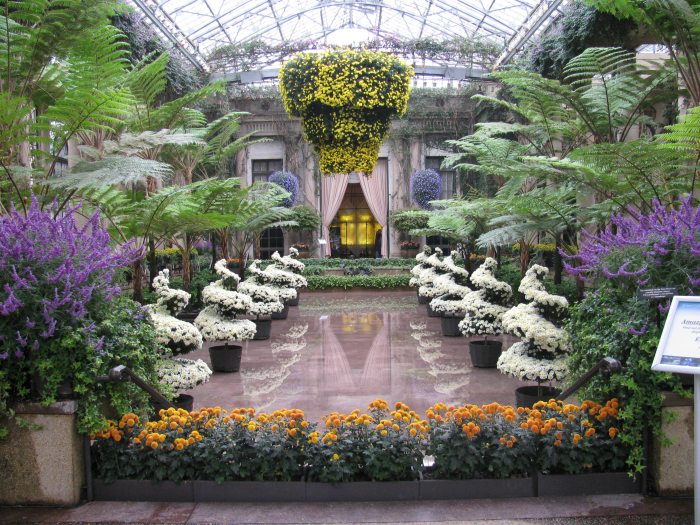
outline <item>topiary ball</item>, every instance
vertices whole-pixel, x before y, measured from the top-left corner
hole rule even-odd
[[[430,201],[439,199],[442,192],[442,179],[440,174],[436,171],[432,169],[416,170],[411,179],[411,193],[412,199],[421,209],[432,209]]]
[[[289,208],[293,206],[296,203],[299,191],[299,182],[297,177],[293,173],[286,171],[275,171],[268,177],[268,181],[276,184],[281,187],[286,191],[290,193],[290,196],[281,203],[282,206]]]

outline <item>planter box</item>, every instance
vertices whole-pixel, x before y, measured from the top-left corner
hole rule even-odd
[[[614,494],[641,493],[641,475],[632,478],[625,472],[621,473],[592,473],[572,475],[560,474],[553,474],[549,475],[537,473],[537,496],[568,496]]]
[[[652,436],[650,471],[657,493],[662,496],[692,495],[694,487],[694,464],[692,460],[694,451],[694,409],[693,398],[684,398],[669,392],[664,392],[661,421],[661,433],[672,440],[672,446],[664,446],[656,435]]]
[[[427,500],[466,499],[499,498],[534,497],[536,492],[535,478],[526,478],[496,479],[448,480],[424,480],[420,482],[420,500]]]
[[[58,402],[45,407],[39,403],[20,403],[13,407],[17,415],[32,426],[19,426],[15,420],[4,420],[0,422],[8,427],[9,434],[6,439],[0,441],[0,468],[3,478],[0,493],[0,505],[28,505],[73,506],[80,502],[81,488],[84,482],[83,451],[82,437],[77,432],[76,414],[78,405],[76,400]]]
[[[194,481],[185,481],[178,483],[167,481],[135,480],[117,480],[112,483],[108,483],[95,479],[93,485],[94,493],[94,499],[100,501],[145,501],[168,502],[194,502]]]
[[[218,483],[214,481],[194,481],[194,502],[287,502],[304,501],[306,496],[306,485],[303,481],[289,482],[280,481],[274,482],[239,481]]]
[[[416,481],[401,481],[399,482],[352,482],[332,484],[331,483],[311,482],[306,483],[306,501],[392,501],[419,500],[420,484]]]

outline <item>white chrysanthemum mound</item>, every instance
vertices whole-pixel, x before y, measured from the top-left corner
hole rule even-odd
[[[501,372],[517,378],[521,380],[544,381],[562,381],[568,376],[568,369],[566,363],[566,356],[560,356],[553,359],[543,359],[531,356],[529,352],[527,343],[521,342],[515,344],[501,354],[497,363],[497,367]]]
[[[562,320],[566,315],[569,304],[567,299],[563,296],[553,295],[547,292],[543,284],[543,280],[549,272],[548,268],[538,265],[533,265],[526,273],[519,286],[519,291],[523,294],[525,298],[536,306],[543,316],[553,321]]]
[[[157,367],[157,373],[161,382],[170,386],[173,390],[178,391],[190,390],[196,386],[208,381],[212,373],[206,363],[200,359],[195,361],[188,359],[178,358],[162,360]]]
[[[253,300],[246,294],[224,288],[223,279],[209,284],[202,291],[202,299],[205,304],[216,308],[223,317],[234,317],[239,314],[243,314],[249,311],[253,305]]]
[[[504,330],[521,338],[521,342],[517,343],[504,354],[498,364],[499,371],[518,377],[541,381],[551,379],[563,380],[567,375],[566,356],[570,349],[567,333],[556,324],[565,316],[567,303],[565,298],[548,294],[541,283],[548,271],[545,267],[536,265],[530,268],[521,282],[519,289],[530,301],[527,305],[522,303],[503,314],[502,321]]]
[[[478,290],[471,293],[463,300],[464,312],[464,318],[459,324],[459,329],[462,334],[467,337],[479,335],[501,335],[504,331],[502,324],[502,317],[510,308],[496,304],[484,300],[485,290]]]
[[[471,292],[473,290],[464,283],[456,282],[454,274],[449,273],[447,274],[439,275],[433,280],[432,287],[434,291],[439,295],[447,294],[458,295],[462,297]]]
[[[290,247],[289,252],[289,256],[296,259],[299,255],[299,251],[298,249],[294,247]]]
[[[279,269],[286,270],[292,272],[296,274],[301,274],[305,268],[305,264],[291,256],[291,254],[286,256],[281,256],[277,251],[272,254],[271,258]]]
[[[502,318],[503,327],[505,331],[522,339],[532,347],[534,351],[547,352],[552,354],[565,353],[569,351],[568,337],[566,331],[541,316],[540,312],[533,303],[521,304],[507,311]]]
[[[249,320],[231,319],[226,319],[222,317],[215,306],[210,305],[204,308],[196,318],[194,323],[200,331],[205,340],[210,341],[239,341],[252,339],[256,332],[256,324]]]
[[[467,337],[479,335],[487,336],[492,335],[501,335],[504,330],[502,323],[502,317],[508,310],[508,303],[512,296],[512,289],[508,284],[496,279],[494,273],[498,263],[492,258],[487,258],[482,265],[473,272],[470,279],[476,290],[466,295],[463,301],[465,313],[465,317],[459,324],[459,328],[462,334]]]
[[[191,294],[183,290],[169,288],[169,269],[164,269],[153,279],[152,283],[155,291],[158,297],[156,304],[158,310],[168,313],[174,316],[181,312],[188,304]]]
[[[154,325],[158,342],[166,347],[174,354],[182,354],[192,352],[202,347],[202,337],[196,327],[190,323],[175,318],[174,314],[182,310],[189,300],[190,294],[181,290],[169,289],[169,273],[167,269],[160,272],[154,281],[158,298],[156,305],[149,305],[145,308],[149,314]]]
[[[435,298],[431,300],[430,305],[431,309],[444,315],[444,316],[463,317],[466,312],[463,300],[463,295],[457,294],[450,294],[448,293]]]
[[[497,268],[497,261],[490,257],[485,259],[481,266],[473,272],[470,279],[475,288],[484,291],[483,300],[504,306],[512,299],[512,289],[510,285],[502,281],[497,280],[494,273]]]
[[[444,259],[443,260],[443,267],[447,272],[453,276],[453,281],[460,285],[468,286],[469,282],[469,273],[466,269],[455,264],[452,254]]]
[[[270,286],[257,284],[254,280],[250,279],[240,283],[238,287],[238,291],[245,294],[250,297],[253,303],[247,312],[248,314],[258,316],[281,312],[284,308],[284,304],[280,301],[278,292]]]
[[[166,347],[175,355],[189,353],[201,348],[203,342],[201,334],[193,324],[180,320],[166,313],[150,306],[146,308],[149,313],[155,329],[157,341]]]
[[[307,280],[304,277],[293,272],[281,269],[272,264],[267,266],[262,272],[270,275],[269,283],[275,285],[282,287],[299,288],[308,286]]]

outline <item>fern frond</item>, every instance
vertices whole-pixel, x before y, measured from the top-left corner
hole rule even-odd
[[[170,165],[160,162],[132,156],[122,156],[118,157],[107,157],[103,159],[91,162],[79,162],[65,175],[48,179],[47,184],[56,189],[80,189],[92,187],[116,186],[120,185],[127,186],[143,182],[149,177],[159,180],[168,179],[172,174]]]

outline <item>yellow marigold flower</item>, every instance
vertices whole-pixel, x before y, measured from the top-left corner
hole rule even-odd
[[[340,458],[339,454],[335,453],[334,453],[332,457],[333,462],[334,461],[338,461]]]
[[[388,432],[387,430],[382,430],[380,433],[382,437],[383,437],[387,436]]]
[[[247,425],[247,427],[248,431],[252,432],[256,430],[256,424],[254,421],[250,421]]]

